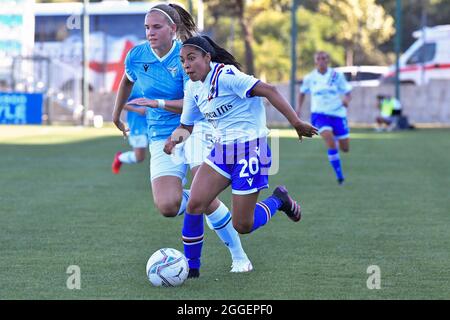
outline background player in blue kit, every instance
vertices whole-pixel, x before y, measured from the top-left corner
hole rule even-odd
[[[143,97],[131,100],[128,104],[142,105],[147,107],[146,115],[148,127],[149,148],[151,156],[150,167],[152,191],[154,202],[161,214],[167,217],[173,217],[184,213],[189,196],[189,190],[183,190],[183,181],[186,177],[187,165],[183,163],[175,163],[172,158],[163,151],[165,141],[179,124],[183,105],[184,85],[188,78],[184,71],[179,58],[181,43],[176,38],[185,40],[196,32],[196,26],[188,12],[176,5],[159,4],[151,8],[145,19],[146,34],[148,41],[133,48],[128,54],[125,61],[125,74],[121,82],[116,100],[113,116],[113,120],[117,127],[126,135],[127,129],[120,119],[121,112],[135,83],[142,89]],[[229,249],[233,259],[232,272],[246,272],[252,269],[250,262],[242,248],[238,234],[231,224],[231,215],[228,209],[224,204],[217,200],[207,219],[211,219],[210,224],[223,242]],[[184,250],[189,263],[189,277],[199,277],[200,259],[203,241],[203,216],[184,215],[183,235]]]
[[[266,224],[277,210],[283,210],[293,222],[301,219],[301,208],[288,194],[286,188],[280,186],[274,189],[273,195],[262,201],[257,202],[260,190],[268,187],[268,173],[271,162],[270,150],[266,139],[268,132],[265,121],[265,110],[260,97],[266,97],[289,121],[295,128],[300,139],[304,136],[311,137],[317,133],[317,129],[299,119],[290,105],[275,88],[241,72],[234,57],[207,37],[193,37],[183,42],[183,47],[180,54],[183,66],[190,79],[186,87],[183,110],[180,127],[167,139],[164,150],[169,155],[178,143],[178,132],[185,130],[191,132],[197,118],[203,116],[211,123],[218,141],[208,157],[198,170],[191,187],[191,196],[189,200],[186,215],[198,215],[207,212],[211,202],[231,184],[232,189],[233,217],[233,224],[238,233],[249,233]]]
[[[343,173],[338,149],[336,143],[337,139],[339,147],[343,152],[349,152],[349,130],[347,120],[347,109],[352,96],[350,95],[352,88],[343,75],[333,69],[328,67],[329,60],[329,56],[326,52],[320,51],[314,55],[316,69],[307,75],[305,77],[300,89],[299,99],[296,113],[300,116],[302,105],[305,99],[305,94],[311,94],[311,121],[314,126],[317,127],[328,148],[328,155],[329,161],[335,172],[338,183],[343,184],[345,178]]]
[[[112,171],[114,174],[118,174],[123,163],[131,164],[144,162],[147,151],[148,144],[147,133],[146,108],[141,106],[128,104],[123,108],[127,110],[127,122],[129,130],[128,138],[129,144],[133,147],[133,151],[123,152],[117,152],[112,163]],[[142,92],[138,85],[135,85],[130,95],[129,101],[142,96]]]

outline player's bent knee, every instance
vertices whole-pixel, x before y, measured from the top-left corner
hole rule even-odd
[[[236,231],[240,234],[247,234],[251,232],[252,230],[253,225],[251,223],[247,223],[237,222],[233,220],[233,226]]]
[[[136,159],[137,163],[140,163],[144,161],[145,160],[145,156],[137,156]]]
[[[207,207],[201,200],[197,199],[191,197],[188,202],[187,205],[187,212],[194,214],[194,213],[198,214],[206,212],[207,208]]]
[[[173,217],[177,216],[181,201],[179,203],[177,202],[171,202],[161,203],[157,203],[156,206],[160,213],[165,217]]]

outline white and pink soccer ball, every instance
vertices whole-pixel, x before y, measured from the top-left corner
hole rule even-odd
[[[149,259],[146,266],[147,279],[155,286],[160,287],[173,287],[182,285],[187,278],[188,277],[189,269],[188,263],[186,257],[178,250],[171,248],[162,248],[153,253]]]

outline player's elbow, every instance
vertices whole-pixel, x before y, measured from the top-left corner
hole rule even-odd
[[[275,85],[270,84],[266,84],[266,89],[269,96],[272,95],[272,96],[275,95],[279,94],[278,90]]]

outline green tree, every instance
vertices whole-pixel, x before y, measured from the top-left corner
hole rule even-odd
[[[378,49],[378,45],[391,38],[394,33],[394,19],[390,15],[386,13],[382,6],[377,4],[374,0],[327,0],[319,4],[319,12],[331,17],[339,31],[336,38],[337,42],[345,47],[346,51],[346,64],[349,65],[367,63],[386,63],[389,58]]]
[[[264,10],[255,16],[253,23],[253,30],[255,42],[255,64],[261,78],[271,81],[285,81],[289,79],[291,65],[290,60],[291,31],[290,18],[291,11]],[[331,19],[319,13],[312,12],[304,8],[300,8],[297,13],[297,20],[298,36],[297,49],[298,55],[297,60],[298,70],[300,75],[304,74],[314,68],[313,56],[316,51],[323,50],[329,52],[331,59],[332,65],[342,65],[344,62],[344,49],[335,45],[332,40],[337,36],[337,31]]]
[[[223,16],[236,18],[241,30],[241,33],[245,48],[245,68],[247,73],[251,74],[255,74],[254,63],[254,55],[252,46],[253,40],[253,36],[250,17],[246,13],[246,0],[230,0],[226,1],[216,0],[204,0],[207,7],[208,12],[213,16],[215,21],[217,21]]]

